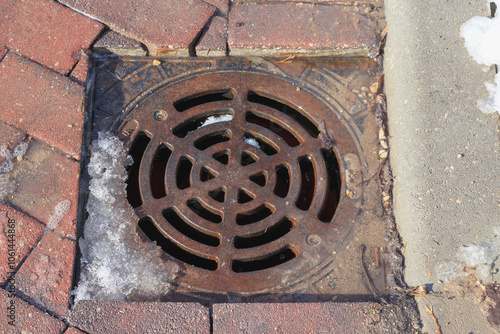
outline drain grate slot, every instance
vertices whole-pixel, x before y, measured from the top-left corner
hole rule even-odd
[[[285,198],[288,194],[290,187],[290,171],[287,165],[280,165],[275,168],[276,174],[276,181],[275,186],[273,191],[275,195],[276,195],[281,198]]]
[[[202,203],[199,199],[192,199],[187,202],[187,206],[194,212],[202,218],[213,223],[214,223],[218,224],[222,222],[222,215],[215,213],[210,210],[204,205]]]
[[[249,91],[248,96],[248,101],[266,106],[274,109],[280,112],[285,114],[301,125],[313,138],[317,138],[320,132],[318,128],[313,121],[297,110],[298,109],[291,106],[292,105],[285,104],[283,100],[277,97],[261,92]]]
[[[177,111],[182,112],[194,107],[207,103],[221,101],[233,100],[236,92],[232,89],[222,89],[220,90],[216,90],[203,92],[196,94],[192,95],[174,102],[174,107]]]
[[[236,236],[234,240],[234,244],[235,248],[239,249],[243,249],[261,246],[265,244],[269,243],[282,237],[291,231],[292,231],[296,224],[288,217],[283,217],[279,222],[272,226],[264,230],[254,234],[245,236]]]
[[[248,272],[258,271],[274,267],[282,264],[291,260],[297,256],[296,250],[290,246],[288,246],[276,252],[255,258],[249,259],[241,259],[233,260],[232,265],[232,270],[237,273],[241,273]]]
[[[172,153],[172,150],[164,144],[161,144],[156,153],[153,159],[150,182],[152,194],[153,198],[159,199],[165,197],[166,195],[165,174],[168,161]]]
[[[218,173],[206,167],[202,167],[200,170],[200,180],[201,182],[205,182],[212,179],[216,178],[218,175]]]
[[[291,147],[295,147],[301,144],[298,136],[293,134],[285,128],[284,124],[268,115],[260,113],[250,111],[246,113],[246,121],[250,123],[258,125],[270,130],[279,136]]]
[[[301,188],[296,203],[296,207],[304,211],[307,211],[312,203],[315,190],[315,173],[314,169],[313,164],[309,156],[305,156],[298,159],[301,173]]]
[[[258,161],[259,160],[258,156],[252,153],[247,151],[243,151],[241,157],[241,165],[243,166],[247,166]]]
[[[206,270],[215,271],[219,267],[216,260],[194,254],[182,248],[161,233],[153,222],[148,216],[138,221],[138,227],[151,241],[155,241],[160,248],[166,253],[181,261]]]
[[[151,140],[151,138],[144,132],[139,132],[134,141],[128,153],[132,156],[134,163],[127,168],[128,175],[126,191],[127,193],[127,198],[132,207],[136,208],[142,205],[143,201],[140,190],[139,181],[139,171],[143,155],[145,151]]]
[[[267,204],[263,204],[248,212],[242,213],[238,213],[236,216],[236,223],[239,225],[246,225],[255,223],[264,219],[268,217],[272,214],[274,210],[268,205]]]
[[[246,132],[244,136],[244,139],[246,143],[257,148],[258,148],[263,151],[266,155],[271,156],[277,154],[279,150],[279,146],[275,144],[269,139],[255,133]]]
[[[193,165],[193,163],[188,157],[184,156],[179,161],[177,169],[176,177],[176,181],[178,189],[185,189],[190,187],[192,183],[191,176],[191,172]]]
[[[198,149],[201,150],[205,150],[210,147],[219,143],[226,142],[230,140],[231,138],[231,132],[228,130],[223,130],[221,131],[213,132],[198,139],[194,142],[194,146]]]
[[[216,247],[220,245],[220,239],[212,235],[207,234],[200,231],[197,228],[193,227],[186,217],[181,216],[174,208],[168,208],[162,212],[163,217],[167,220],[168,223],[178,231],[188,237],[198,242],[209,246]]]
[[[192,117],[186,121],[182,123],[177,126],[172,130],[174,135],[180,138],[184,138],[189,133],[209,124],[211,119],[220,118],[221,116],[228,115],[232,117],[233,113],[231,109],[225,109],[221,110],[216,110],[196,115]]]
[[[337,159],[334,152],[331,150],[322,150],[322,154],[324,159],[327,171],[328,183],[326,196],[324,200],[323,205],[318,217],[322,222],[331,222],[336,211],[340,198],[341,184],[340,171]]]

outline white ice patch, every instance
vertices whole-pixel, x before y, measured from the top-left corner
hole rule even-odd
[[[62,220],[70,210],[71,206],[71,201],[69,200],[64,200],[59,203],[55,207],[53,215],[50,218],[47,225],[47,228],[51,230],[55,229]]]
[[[259,148],[260,148],[260,146],[258,142],[253,138],[245,137],[244,142],[254,147]]]
[[[28,139],[21,141],[21,142],[14,150],[10,150],[5,144],[0,147],[0,157],[5,159],[3,163],[0,166],[0,202],[2,202],[14,191],[15,187],[13,180],[11,180],[9,173],[13,168],[13,163],[14,159],[20,161],[26,152],[29,144]]]
[[[213,124],[221,122],[225,122],[230,121],[233,119],[233,115],[227,114],[223,114],[225,115],[215,116],[209,116],[203,123],[200,127],[200,128],[203,127]]]
[[[84,236],[79,241],[82,257],[82,270],[79,283],[75,292],[76,300],[107,300],[147,301],[157,300],[169,292],[170,283],[174,278],[179,268],[176,264],[164,262],[161,258],[162,250],[154,243],[142,242],[136,231],[138,218],[126,198],[126,166],[132,163],[132,159],[127,153],[121,141],[116,137],[99,132],[99,139],[93,142],[88,170],[91,179],[89,189],[90,191],[86,209],[89,214],[84,227]]]
[[[479,64],[490,66],[495,64],[500,65],[500,44],[499,40],[500,32],[500,16],[492,18],[475,16],[461,26],[460,33],[461,37],[465,39],[465,44],[470,54]],[[496,74],[495,79],[495,83],[487,83],[485,84],[490,96],[485,100],[478,101],[478,106],[480,110],[486,113],[500,112],[500,75]],[[500,2],[493,1],[499,6]]]

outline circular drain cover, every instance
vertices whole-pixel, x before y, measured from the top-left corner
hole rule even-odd
[[[198,291],[223,293],[228,292],[253,293],[280,289],[300,281],[332,260],[332,254],[348,233],[350,219],[354,210],[353,201],[343,195],[338,156],[356,152],[355,146],[348,132],[332,111],[313,94],[283,79],[264,74],[234,71],[202,74],[160,86],[139,98],[118,129],[118,134],[127,145],[134,160],[129,172],[127,191],[129,201],[139,216],[138,230],[141,235],[157,242],[167,255],[183,263],[183,274],[178,278],[180,286]]]

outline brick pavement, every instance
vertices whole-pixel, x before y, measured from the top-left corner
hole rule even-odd
[[[314,319],[314,330],[326,333],[339,326],[337,320],[347,315],[346,321],[359,320],[360,314],[355,306],[328,304],[284,305],[280,304],[254,305],[222,304],[211,309],[192,303],[79,302],[71,313],[70,290],[72,286],[75,255],[78,189],[84,117],[85,85],[91,52],[142,55],[177,55],[220,56],[244,54],[255,55],[307,52],[313,54],[366,54],[378,43],[376,25],[358,2],[369,2],[379,9],[381,0],[345,1],[301,0],[305,6],[294,1],[266,1],[192,0],[144,1],[36,0],[0,1],[0,145],[6,144],[11,150],[24,138],[29,141],[28,152],[21,158],[15,159],[10,177],[15,189],[0,205],[0,243],[2,254],[0,258],[0,297],[3,313],[11,303],[16,307],[15,326],[8,325],[3,314],[0,323],[0,333],[148,333],[153,331],[170,333],[249,332],[263,328],[261,314],[269,318],[264,330],[291,329],[301,325],[302,321]],[[16,221],[14,275],[10,272],[7,256],[9,218]],[[53,230],[46,228],[58,203],[70,199],[70,209]],[[109,75],[120,81],[119,68]],[[361,320],[356,324],[345,322],[345,326],[361,326]],[[9,277],[14,279],[11,286],[5,283]],[[12,289],[13,294],[9,296],[5,289]],[[212,330],[210,317],[214,319]]]

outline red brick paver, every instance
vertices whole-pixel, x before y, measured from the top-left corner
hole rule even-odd
[[[292,303],[288,304],[276,303],[268,304],[214,304],[213,309],[213,324],[214,334],[251,333],[366,333],[374,327],[367,327],[368,316],[364,313],[369,307],[370,303]]]
[[[0,285],[4,285],[7,279],[17,268],[22,260],[42,234],[45,228],[42,224],[10,207],[0,203],[0,249],[2,250],[0,253]],[[14,261],[8,257],[13,255]],[[7,252],[13,251],[12,255]],[[13,247],[8,247],[13,244]]]
[[[44,68],[37,64],[9,52],[0,64],[0,119],[25,131],[32,135],[41,139],[60,150],[78,159],[80,154],[83,125],[82,103],[84,96],[84,89],[66,77]]]
[[[227,48],[227,19],[222,17],[214,17],[212,20],[208,30],[201,38],[196,48],[197,56],[225,56]]]
[[[123,56],[145,56],[146,52],[142,47],[141,43],[133,39],[127,37],[117,32],[110,30],[97,40],[92,49],[98,53],[117,54]]]
[[[8,50],[5,46],[1,45],[0,46],[0,61],[2,60],[5,55],[8,51]]]
[[[80,330],[74,327],[70,327],[63,333],[66,334],[83,334],[85,333]]]
[[[80,52],[78,56],[79,60],[74,69],[71,71],[70,78],[74,81],[82,85],[86,82],[89,68],[89,58],[84,52]]]
[[[129,334],[163,333],[182,334],[205,334],[210,332],[209,315],[209,310],[197,303],[138,303],[103,301],[80,301],[75,306],[69,318],[70,324],[92,334],[122,334],[125,332]]]
[[[266,54],[306,53],[320,55],[367,55],[378,43],[374,24],[365,16],[353,11],[344,11],[343,6],[313,5],[304,5],[292,3],[274,3],[272,4],[233,4],[229,16],[228,41],[231,55],[242,55],[255,54],[259,52]]]
[[[71,204],[70,210],[58,224],[55,230],[75,238],[79,174],[79,162],[70,159],[36,140],[32,139],[23,160],[14,163],[14,168],[11,174],[12,179],[15,180],[17,186],[14,194],[9,200],[15,206],[27,214],[45,224],[47,224],[53,215],[56,205],[65,200],[70,200]]]
[[[76,54],[81,48],[88,48],[103,27],[100,23],[94,21],[53,1],[38,0],[20,1],[0,1],[0,32],[0,43],[18,51],[27,57],[34,60],[63,74],[67,74],[77,61]]]
[[[75,242],[63,237],[52,231],[49,230],[21,267],[16,276],[17,288],[30,300],[46,309],[55,313],[59,317],[64,318],[67,312],[70,294],[72,280],[75,251]]]
[[[112,28],[141,41],[155,45],[159,48],[174,49],[187,49],[189,45],[194,39],[214,12],[216,8],[198,0],[185,1],[167,0],[152,0],[148,1],[120,0],[97,1],[89,0],[60,0],[65,4],[101,21]]]
[[[51,334],[62,333],[64,327],[64,323],[51,316],[37,308],[31,305],[19,298],[8,294],[5,290],[0,289],[0,305],[2,312],[2,318],[0,322],[0,333],[10,334],[17,333],[30,333]],[[15,321],[13,326],[8,323],[11,319],[7,317],[7,307],[12,307],[12,302],[15,308]]]
[[[7,124],[4,122],[0,121],[0,146],[5,145],[11,150],[15,148],[22,140],[26,135],[26,133],[12,126]],[[5,161],[5,157],[0,157],[0,165]]]
[[[218,8],[221,14],[226,15],[228,14],[229,10],[229,6],[230,0],[205,0],[203,1],[214,6]]]

